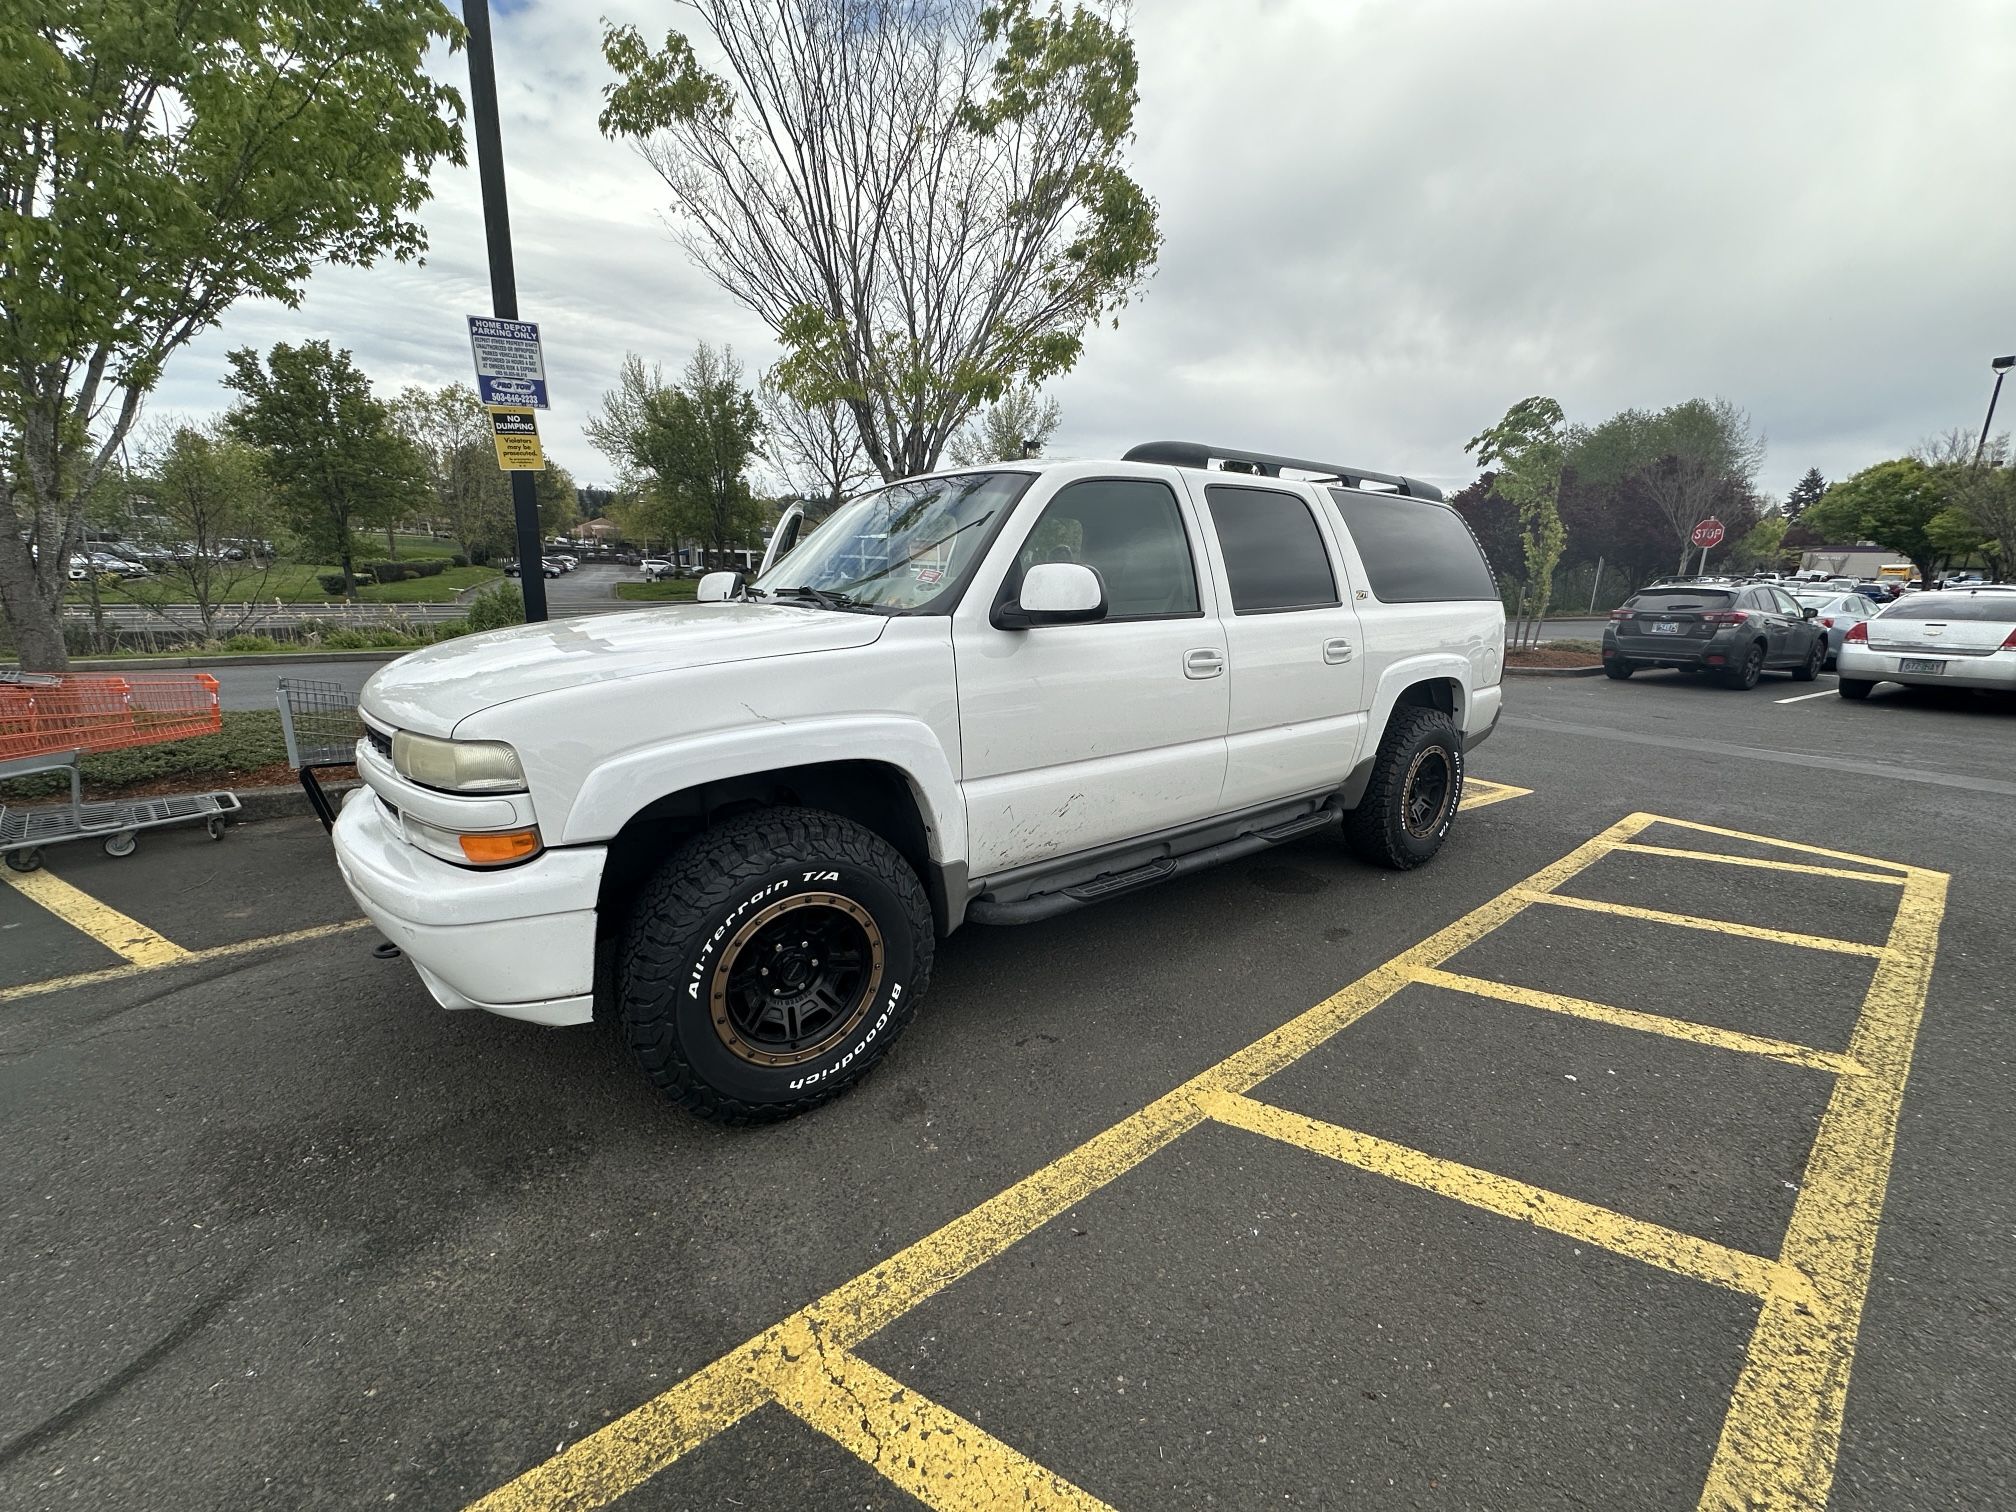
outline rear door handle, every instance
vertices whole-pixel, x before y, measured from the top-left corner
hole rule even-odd
[[[1226,664],[1224,654],[1214,648],[1199,648],[1187,651],[1184,658],[1184,669],[1186,677],[1194,679],[1204,679],[1214,677],[1223,673]]]
[[[1326,662],[1336,664],[1348,662],[1354,654],[1353,642],[1346,638],[1332,638],[1323,644],[1323,655]]]

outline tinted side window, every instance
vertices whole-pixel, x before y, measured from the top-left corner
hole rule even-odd
[[[1467,526],[1452,508],[1424,500],[1333,488],[1330,494],[1362,556],[1372,592],[1385,603],[1480,600],[1496,600],[1499,596],[1491,571]]]
[[[1327,549],[1306,502],[1294,495],[1273,490],[1213,485],[1206,488],[1207,501],[1227,567],[1235,613],[1249,613],[1333,606],[1339,601]]]
[[[1769,590],[1780,612],[1794,618],[1803,618],[1803,606],[1799,605],[1790,595],[1782,590],[1775,589]]]
[[[1150,480],[1089,480],[1066,485],[1050,502],[1019,553],[1015,583],[1029,566],[1047,562],[1079,562],[1097,569],[1104,581],[1110,619],[1192,615],[1200,612],[1193,560],[1177,502],[1169,486]]]

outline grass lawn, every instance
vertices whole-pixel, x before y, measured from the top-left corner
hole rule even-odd
[[[665,579],[653,582],[634,581],[619,583],[616,587],[616,597],[626,601],[693,601],[699,579]]]
[[[275,601],[297,604],[327,604],[341,602],[341,597],[327,594],[318,582],[318,574],[337,571],[337,567],[277,562],[265,575],[250,571],[230,583],[226,596],[230,602]],[[433,603],[453,601],[462,590],[502,579],[499,570],[489,567],[448,567],[438,575],[379,585],[364,585],[357,590],[361,603]],[[179,589],[172,576],[166,574],[127,585],[101,584],[100,594],[103,602],[174,603],[191,601],[186,589]],[[88,587],[72,584],[72,603],[89,603]],[[443,558],[453,553],[402,552],[402,559],[432,555]]]

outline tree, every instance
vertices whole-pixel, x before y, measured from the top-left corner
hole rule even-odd
[[[1790,522],[1784,513],[1774,511],[1765,515],[1730,547],[1726,565],[1740,571],[1780,569],[1785,538]]]
[[[1826,491],[1827,483],[1817,467],[1810,467],[1786,497],[1783,512],[1789,523],[1798,523],[1806,509],[1819,500]]]
[[[1733,491],[1744,499],[1751,495],[1765,446],[1753,431],[1747,414],[1730,401],[1693,399],[1653,413],[1628,409],[1595,427],[1579,428],[1571,440],[1577,476],[1597,486],[1620,486],[1632,479],[1664,522],[1681,571],[1687,569],[1693,527]],[[1754,503],[1745,513],[1755,514]]]
[[[2016,567],[2016,471],[2009,466],[2010,450],[2007,436],[1990,437],[1984,445],[1972,429],[1956,429],[1922,442],[1914,455],[1932,471],[1948,506],[1933,522],[1934,543],[1950,556],[1964,559],[1978,551],[1989,554],[1999,576]]]
[[[1909,558],[1926,584],[1934,581],[1943,549],[1933,537],[1933,520],[1948,508],[1945,490],[1932,470],[1916,458],[1907,457],[1878,463],[1829,488],[1820,501],[1808,508],[1802,522],[1839,542],[1871,541]]]
[[[1044,398],[1032,384],[1016,384],[953,436],[948,448],[953,464],[965,467],[1037,455],[1061,422],[1061,410],[1055,398]]]
[[[437,389],[409,385],[391,404],[392,420],[418,452],[432,493],[432,517],[443,523],[471,561],[487,557],[499,541],[499,503],[506,526],[511,518],[508,484],[500,489],[495,483],[502,475],[496,463],[488,418],[474,389],[456,382]]]
[[[533,476],[542,538],[550,539],[568,536],[581,519],[578,492],[571,474],[567,469],[548,459],[545,468]],[[508,498],[508,476],[499,472],[499,476],[507,478],[506,492]]]
[[[650,538],[695,539],[720,557],[751,540],[761,529],[764,512],[752,497],[746,474],[760,435],[760,419],[753,395],[742,386],[742,369],[729,348],[718,351],[702,342],[687,365],[678,386],[667,385],[657,364],[648,369],[636,354],[626,354],[617,389],[605,393],[602,410],[583,427],[592,443],[620,466],[647,508],[646,526]]]
[[[878,476],[869,462],[850,411],[838,400],[806,405],[785,388],[773,372],[759,385],[758,404],[764,430],[763,454],[777,471],[788,493],[807,503],[807,516],[814,524]]]
[[[873,466],[888,480],[933,470],[946,443],[979,404],[998,399],[1012,382],[1039,383],[1074,366],[1087,325],[1117,316],[1145,282],[1160,245],[1154,204],[1124,169],[1137,96],[1134,45],[1110,14],[1056,0],[1041,14],[1034,0],[694,0],[692,5],[731,79],[705,72],[688,37],[673,31],[655,53],[633,27],[606,27],[603,50],[616,75],[599,122],[605,134],[634,141],[668,186],[680,241],[706,273],[766,322],[786,352],[779,376],[804,404],[845,403]]]
[[[129,585],[128,594],[158,608],[168,602],[194,604],[206,640],[247,623],[269,575],[273,559],[260,545],[274,527],[261,455],[218,420],[202,426],[157,427],[148,434],[139,454],[152,514],[166,525],[179,545],[173,559],[156,567],[155,573],[170,592],[140,584]],[[232,601],[242,605],[237,618],[220,626],[220,610]]]
[[[1498,423],[1466,442],[1465,451],[1475,453],[1482,465],[1498,469],[1492,488],[1517,508],[1531,614],[1535,623],[1545,616],[1555,570],[1567,541],[1559,509],[1563,471],[1567,461],[1567,430],[1562,407],[1550,397],[1532,396],[1511,406]]]
[[[423,72],[423,56],[439,38],[458,43],[462,27],[439,0],[209,0],[166,7],[153,0],[44,0],[0,11],[0,377],[0,452],[20,465],[0,468],[0,604],[26,667],[57,671],[67,664],[59,619],[67,559],[81,537],[83,502],[127,437],[166,360],[246,295],[296,303],[315,263],[369,265],[382,256],[417,258],[426,240],[414,213],[429,195],[428,174],[438,159],[463,162],[460,96]]]
[[[233,434],[265,452],[267,477],[279,508],[305,547],[341,567],[345,596],[354,601],[355,529],[383,525],[425,507],[430,492],[425,463],[418,448],[395,425],[389,407],[372,396],[369,384],[346,350],[332,350],[327,340],[314,340],[297,347],[276,343],[264,367],[253,349],[230,351],[225,386],[244,396],[225,418]]]

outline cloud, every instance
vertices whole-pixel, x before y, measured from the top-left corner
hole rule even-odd
[[[1091,332],[1081,367],[1055,386],[1066,417],[1056,451],[1109,456],[1142,439],[1181,437],[1320,455],[1461,485],[1473,474],[1461,444],[1521,396],[1551,392],[1576,420],[1708,394],[1735,399],[1771,439],[1764,482],[1781,493],[1811,464],[1836,478],[1947,426],[1979,424],[1991,355],[2016,348],[2007,260],[2016,239],[2016,135],[2005,127],[2016,84],[2016,41],[2001,0],[1946,0],[1908,8],[1880,0],[1525,0],[1149,0],[1136,8],[1142,98],[1134,163],[1161,208],[1166,243],[1157,276],[1117,328]],[[699,338],[733,343],[755,372],[775,354],[760,326],[689,264],[662,224],[663,187],[629,149],[603,140],[593,124],[606,74],[590,9],[559,0],[534,0],[495,19],[522,316],[542,322],[556,408],[542,421],[550,450],[586,481],[612,472],[578,434],[627,348],[676,368]],[[489,311],[474,169],[441,171],[425,218],[434,247],[426,266],[318,272],[300,310],[245,305],[172,365],[155,408],[215,409],[226,348],[322,335],[348,347],[381,386],[468,378],[464,314]],[[608,13],[662,33],[663,9],[638,2]],[[461,81],[465,60],[442,56],[440,72]]]

